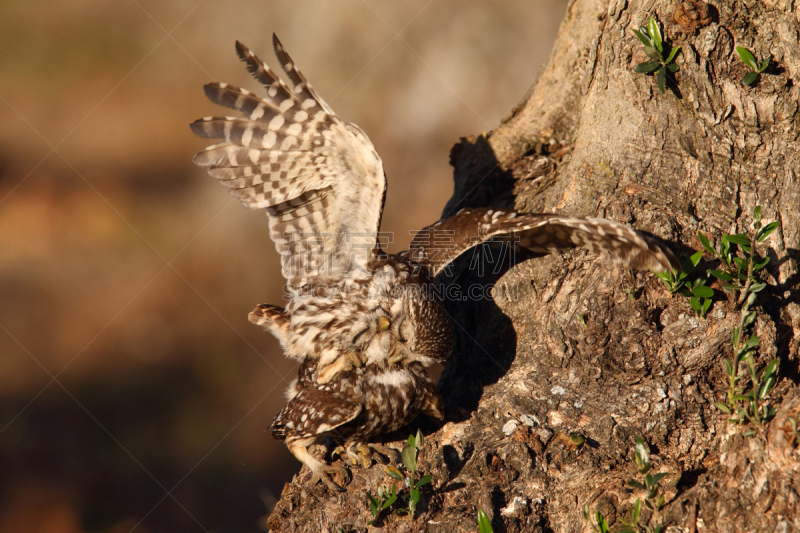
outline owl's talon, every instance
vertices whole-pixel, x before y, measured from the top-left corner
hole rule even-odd
[[[313,487],[317,482],[321,481],[331,490],[335,492],[344,492],[347,490],[334,482],[330,477],[333,473],[341,476],[345,484],[350,481],[350,473],[344,465],[333,465],[329,466],[321,465],[314,471],[311,479],[309,485]]]
[[[356,446],[356,450],[359,457],[363,468],[369,468],[372,463],[372,451],[366,444],[361,444]]]
[[[346,352],[345,356],[350,363],[351,363],[354,368],[361,368],[366,362],[366,356],[357,352],[351,352]]]
[[[397,450],[380,444],[371,443],[367,444],[363,443],[356,446],[356,450],[361,458],[365,468],[370,467],[373,457],[378,456],[383,464],[391,463],[394,458],[394,463],[399,463],[401,460],[401,455]]]

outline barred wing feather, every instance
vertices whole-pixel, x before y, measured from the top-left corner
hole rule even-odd
[[[287,280],[323,275],[339,277],[356,267],[365,267],[375,244],[385,198],[386,182],[381,160],[366,135],[356,125],[343,123],[306,81],[277,38],[273,36],[275,52],[291,83],[287,85],[262,61],[245,46],[237,41],[236,50],[249,72],[266,87],[266,96],[262,98],[247,90],[222,83],[212,83],[205,86],[205,94],[213,102],[240,112],[242,116],[234,117],[217,116],[200,119],[191,124],[192,131],[200,137],[224,139],[194,156],[195,164],[202,166],[249,209],[266,209],[272,238],[282,259],[282,273]]]
[[[538,253],[553,253],[578,246],[586,248],[604,259],[619,262],[640,270],[650,269],[655,272],[680,271],[680,264],[668,247],[624,224],[606,219],[590,218],[574,218],[548,214],[522,214],[511,211],[483,209],[463,209],[455,215],[425,228],[412,239],[409,256],[414,260],[428,265],[434,276],[461,254],[480,243],[495,239],[515,242],[521,246]]]

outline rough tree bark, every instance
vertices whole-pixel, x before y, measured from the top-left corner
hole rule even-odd
[[[757,299],[758,318],[751,330],[763,340],[757,360],[781,359],[781,380],[772,395],[779,412],[764,430],[749,436],[712,406],[728,389],[720,362],[732,353],[730,333],[739,318],[739,309],[718,290],[708,318],[696,318],[686,297],[672,296],[655,276],[606,265],[581,251],[518,262],[499,279],[491,301],[450,303],[457,326],[457,346],[440,382],[449,417],[443,426],[422,426],[428,435],[420,463],[435,479],[424,492],[418,518],[391,516],[378,522],[381,531],[476,531],[476,509],[487,511],[496,531],[590,531],[581,509],[601,510],[616,529],[640,492],[625,483],[639,475],[630,456],[635,436],[649,442],[656,471],[671,473],[662,483],[668,500],[659,520],[673,531],[800,531],[800,451],[790,443],[786,417],[800,418],[798,261],[800,257],[799,101],[800,91],[800,3],[796,0],[737,0],[709,5],[709,17],[685,18],[694,6],[684,2],[676,19],[676,3],[664,0],[574,0],[569,6],[551,57],[523,102],[489,135],[461,140],[452,151],[456,188],[444,215],[468,205],[613,218],[663,238],[683,260],[700,247],[695,232],[713,235],[750,231],[754,206],[761,205],[767,220],[780,220],[781,227],[761,247],[771,258],[764,277],[769,285]],[[345,494],[329,494],[322,486],[303,488],[309,474],[302,472],[288,485],[267,523],[275,532],[364,531],[370,517],[364,492],[390,481],[381,465],[357,470]],[[666,40],[681,48],[675,82],[661,95],[651,77],[633,73],[633,66],[647,59],[631,31],[653,14],[662,23]],[[746,70],[733,48],[743,44],[759,58],[772,57],[773,69],[751,88],[740,82]],[[463,267],[456,282],[468,283],[472,274]],[[567,436],[576,433],[587,439],[578,447]],[[634,287],[635,300],[623,291]]]

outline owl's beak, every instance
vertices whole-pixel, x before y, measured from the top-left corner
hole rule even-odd
[[[391,325],[391,323],[389,319],[383,316],[381,316],[378,321],[378,332],[383,332],[389,329]]]

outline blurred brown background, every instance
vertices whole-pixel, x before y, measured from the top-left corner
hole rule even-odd
[[[282,280],[263,212],[248,212],[190,160],[207,143],[189,133],[188,123],[201,116],[226,113],[203,98],[202,84],[220,80],[258,90],[234,53],[234,39],[240,39],[276,68],[269,41],[274,30],[308,78],[342,118],[362,126],[382,156],[390,185],[382,230],[396,233],[390,251],[400,251],[411,241],[408,231],[436,221],[453,188],[447,152],[459,137],[492,129],[523,96],[550,50],[567,0],[428,0],[401,2],[358,0],[194,0],[46,1],[2,0],[0,16],[0,532],[169,531],[257,531],[272,503],[300,464],[264,430],[283,404],[283,392],[295,369],[271,337],[246,321],[248,312],[259,302],[281,303]]]

